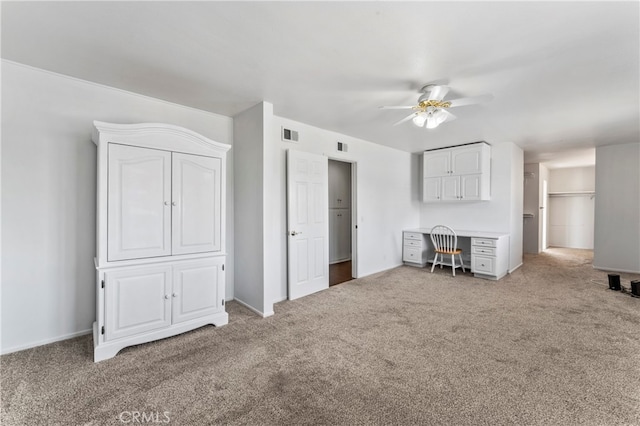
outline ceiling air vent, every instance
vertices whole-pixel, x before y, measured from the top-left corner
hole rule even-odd
[[[282,135],[281,137],[283,141],[294,142],[298,142],[299,140],[299,136],[298,131],[296,131],[282,127]]]

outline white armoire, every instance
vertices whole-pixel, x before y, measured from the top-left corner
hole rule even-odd
[[[96,321],[93,328],[95,362],[114,357],[122,348],[178,334],[209,324],[220,326],[229,322],[224,304],[225,292],[225,193],[226,153],[231,146],[213,141],[187,129],[167,124],[113,124],[95,121],[93,139],[98,148],[97,163],[97,251]]]

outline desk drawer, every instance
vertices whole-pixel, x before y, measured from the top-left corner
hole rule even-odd
[[[405,246],[413,247],[422,248],[422,240],[413,240],[405,238],[404,243]]]
[[[410,262],[418,263],[422,263],[422,259],[421,254],[422,250],[419,248],[417,248],[405,246],[404,248],[403,255],[403,261]]]
[[[472,246],[471,251],[472,249],[472,254],[477,254],[491,256],[495,256],[496,254],[496,248],[494,247],[473,246]]]
[[[476,256],[472,256],[472,272],[478,274],[495,275],[496,267],[496,258],[474,255]]]
[[[423,237],[423,235],[422,233],[412,232],[404,232],[404,238],[406,243],[406,240],[418,240],[422,241]]]
[[[496,247],[497,245],[497,240],[493,239],[479,238],[472,238],[471,241],[471,245],[474,246],[492,247]]]

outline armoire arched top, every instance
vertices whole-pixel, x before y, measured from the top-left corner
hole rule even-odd
[[[108,143],[118,143],[124,140],[128,144],[157,149],[161,149],[201,155],[217,156],[228,151],[231,146],[210,139],[191,130],[175,125],[159,123],[119,124],[95,121],[92,137],[93,142],[99,147]]]

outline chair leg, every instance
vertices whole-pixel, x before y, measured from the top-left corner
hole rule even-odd
[[[456,267],[455,262],[455,258],[453,254],[451,255],[452,265],[452,273],[455,278],[455,271]]]
[[[431,274],[432,273],[436,265],[437,260],[438,256],[438,253],[436,253],[434,258],[431,270]]]
[[[465,271],[466,273],[462,258],[461,254],[459,254],[459,255],[461,262],[461,266],[464,274]]]

